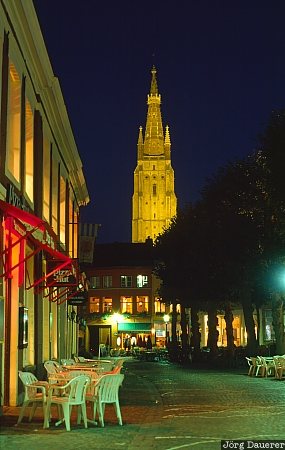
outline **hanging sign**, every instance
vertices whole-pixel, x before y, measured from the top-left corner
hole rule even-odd
[[[62,265],[65,261],[53,260],[47,260],[47,273],[52,273],[47,279],[47,286],[52,287],[52,286],[56,287],[77,286],[78,281],[77,278],[77,273],[76,268],[72,262],[71,262],[60,269],[55,269]]]
[[[73,296],[68,300],[68,304],[70,305],[74,305],[74,306],[78,305],[82,305],[86,303],[87,301],[88,295],[87,291],[79,291],[77,292],[76,292],[74,296]]]

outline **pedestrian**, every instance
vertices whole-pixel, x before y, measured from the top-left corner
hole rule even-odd
[[[146,346],[147,350],[152,350],[152,344],[150,335],[148,335]]]

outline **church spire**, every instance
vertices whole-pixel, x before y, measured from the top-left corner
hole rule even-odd
[[[158,95],[158,89],[156,76],[156,72],[157,72],[155,67],[154,64],[151,71],[152,75],[151,85],[150,94],[151,95]]]
[[[165,139],[164,143],[165,147],[165,158],[170,160],[171,158],[170,153],[171,143],[170,136],[169,127],[170,126],[166,125],[165,134]]]
[[[139,134],[137,146],[138,150],[138,160],[141,160],[143,157],[143,139],[142,126],[140,126],[139,129]]]
[[[166,125],[165,138],[165,145],[171,145],[170,136],[169,127],[170,126]]]
[[[162,121],[160,106],[161,102],[161,97],[158,93],[158,89],[156,75],[157,71],[154,65],[151,71],[152,76],[150,92],[147,103],[148,107],[147,119],[145,131],[144,150],[144,154],[151,156],[163,155],[164,151],[164,139]]]

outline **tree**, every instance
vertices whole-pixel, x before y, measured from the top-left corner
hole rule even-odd
[[[284,175],[285,159],[285,110],[272,111],[268,125],[263,133],[260,137],[260,149],[263,156],[263,167],[267,176],[267,201],[264,228],[264,266],[267,272],[266,279],[268,282],[264,289],[269,291],[271,295],[272,303],[273,325],[275,333],[276,343],[276,350],[279,354],[283,354],[285,350],[284,315],[284,298],[285,286],[278,276],[281,270],[285,272],[285,179]]]

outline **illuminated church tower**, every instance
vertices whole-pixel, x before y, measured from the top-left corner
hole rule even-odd
[[[161,102],[161,97],[158,91],[155,66],[151,69],[152,76],[150,93],[148,96],[148,107],[146,127],[144,137],[142,127],[140,127],[137,147],[138,149],[137,164],[134,174],[134,191],[132,199],[132,243],[145,242],[148,237],[152,238],[153,240],[169,226],[172,218],[176,215],[177,201],[174,189],[174,173],[171,163],[171,146],[169,129],[167,125],[164,133],[163,129],[160,106]]]

